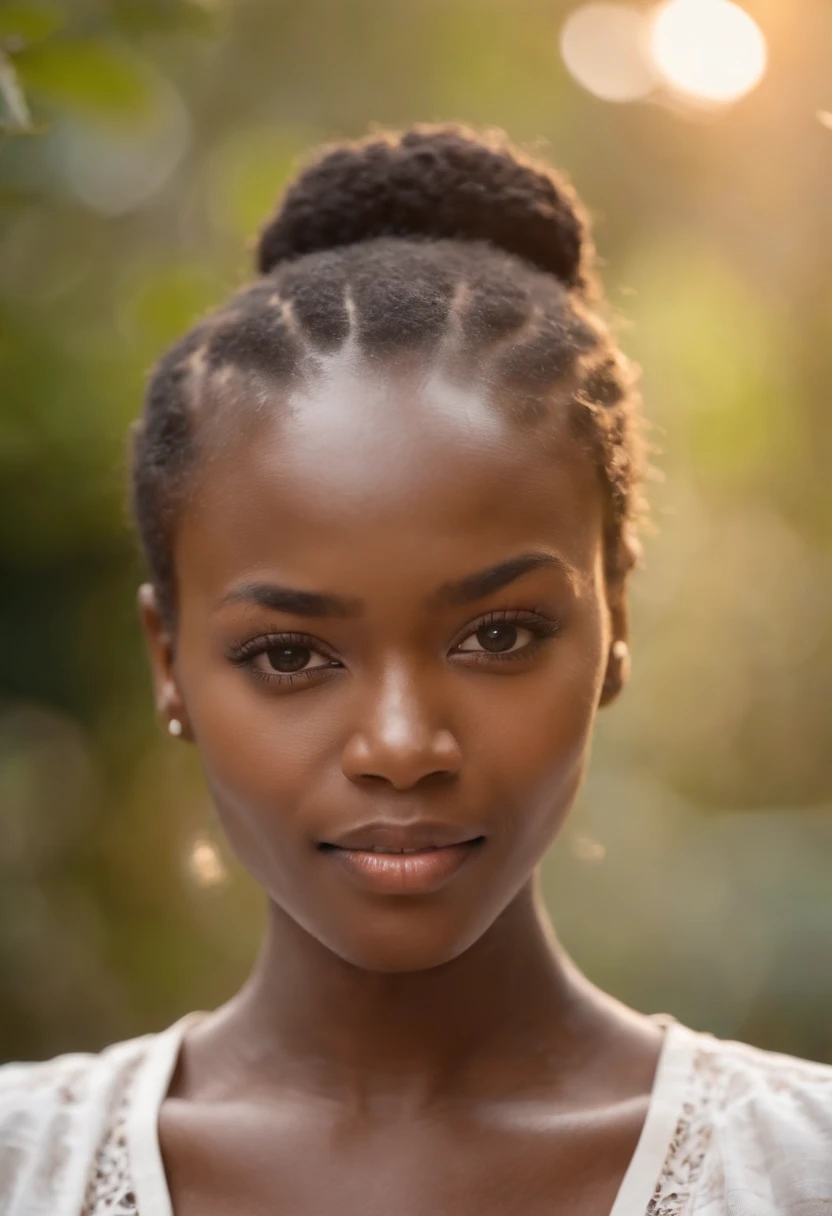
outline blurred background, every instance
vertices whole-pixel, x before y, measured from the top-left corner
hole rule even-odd
[[[188,1010],[225,1000],[248,972],[262,923],[261,899],[223,847],[192,751],[166,738],[155,722],[133,600],[141,570],[125,509],[125,442],[149,366],[169,342],[249,275],[250,240],[296,163],[317,142],[364,133],[368,125],[456,119],[498,127],[567,170],[592,212],[607,287],[625,348],[640,364],[656,455],[645,569],[633,579],[634,674],[625,697],[601,717],[591,772],[572,821],[544,867],[545,894],[564,942],[591,979],[642,1010],[668,1012],[702,1030],[832,1062],[832,476],[832,5],[814,0],[679,0],[591,5],[563,0],[110,0],[0,3],[0,1058],[38,1058],[160,1028]]]

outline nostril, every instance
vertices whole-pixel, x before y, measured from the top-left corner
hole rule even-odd
[[[403,774],[397,779],[398,775],[387,776],[375,773],[362,774],[361,779],[371,783],[381,783],[399,790],[411,789],[417,787],[423,788],[426,786],[443,785],[458,778],[459,774],[450,770],[434,770],[420,775]]]

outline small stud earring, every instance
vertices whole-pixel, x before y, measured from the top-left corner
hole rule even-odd
[[[620,661],[622,661],[628,657],[629,651],[628,644],[624,641],[619,639],[613,644],[611,653],[614,658]]]
[[[171,736],[178,737],[182,736],[182,723],[176,718],[170,718],[167,729]]]

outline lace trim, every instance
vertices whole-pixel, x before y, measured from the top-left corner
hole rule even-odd
[[[694,1194],[705,1164],[713,1133],[713,1108],[724,1072],[722,1064],[712,1052],[700,1048],[695,1055],[688,1091],[653,1195],[646,1210],[646,1216],[682,1216],[691,1211]]]
[[[132,1181],[126,1130],[127,1118],[132,1098],[136,1074],[144,1056],[140,1053],[126,1071],[121,1091],[107,1121],[107,1125],[94,1157],[87,1185],[84,1202],[79,1216],[137,1216],[136,1199]]]

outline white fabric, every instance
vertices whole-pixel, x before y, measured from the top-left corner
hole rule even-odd
[[[832,1068],[701,1035],[671,1021],[667,1028],[645,1126],[610,1216],[832,1216]],[[0,1068],[0,1216],[173,1216],[157,1136],[159,1108],[167,1092],[186,1026],[206,1015],[194,1012],[161,1033],[113,1045],[98,1054],[68,1054],[40,1064],[10,1064]]]

